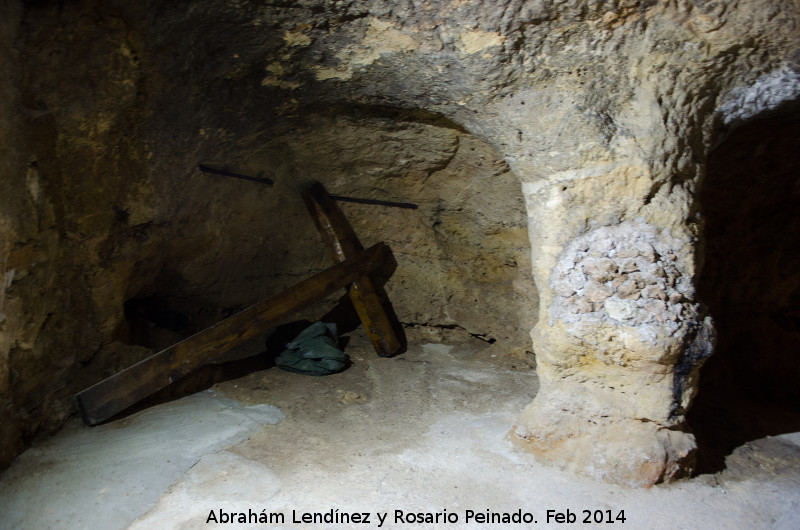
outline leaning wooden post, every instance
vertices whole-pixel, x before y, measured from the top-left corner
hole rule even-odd
[[[340,262],[357,254],[363,249],[349,222],[320,182],[316,183],[301,193],[314,222],[324,239],[334,260]],[[400,352],[401,344],[388,317],[369,277],[365,274],[354,282],[348,290],[349,297],[378,355],[387,357]]]

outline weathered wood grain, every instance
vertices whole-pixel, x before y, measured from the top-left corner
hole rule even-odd
[[[77,394],[78,407],[85,422],[91,426],[105,420],[182,377],[195,369],[221,355],[229,349],[282,323],[294,313],[302,309],[374,271],[381,263],[386,247],[383,243],[379,243],[364,251],[358,252],[334,266],[303,281],[294,286],[168,348],[108,378]]]
[[[315,183],[303,192],[304,201],[317,227],[324,239],[334,260],[340,262],[360,252],[362,247],[352,227],[334,201],[320,183]],[[349,297],[378,355],[387,357],[400,352],[401,344],[388,317],[369,277],[366,274],[354,282],[348,290]]]

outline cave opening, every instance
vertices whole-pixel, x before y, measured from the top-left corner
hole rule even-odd
[[[708,305],[717,329],[717,350],[701,370],[698,395],[687,417],[698,440],[698,474],[718,472],[726,467],[725,458],[744,443],[766,437],[800,430],[800,307],[800,217],[796,214],[800,195],[800,114],[795,112],[756,120],[735,130],[709,155],[706,178],[701,193],[701,206],[705,221],[705,260],[698,284],[699,295]]]

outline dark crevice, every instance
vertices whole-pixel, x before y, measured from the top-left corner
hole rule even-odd
[[[737,130],[710,155],[706,180],[701,193],[701,208],[705,221],[705,262],[698,284],[698,295],[708,304],[718,335],[716,351],[701,369],[698,394],[687,416],[699,444],[697,473],[713,473],[725,469],[725,460],[737,447],[757,439],[800,430],[800,330],[797,325],[800,309],[800,219],[797,215],[800,184],[797,177],[800,167],[800,116],[772,118],[752,123]]]
[[[490,344],[493,344],[498,341],[494,338],[486,335],[487,334],[474,333],[457,324],[438,324],[426,323],[406,322],[402,322],[403,327],[408,328],[426,327],[430,328],[446,330],[460,330],[465,332],[474,338]]]

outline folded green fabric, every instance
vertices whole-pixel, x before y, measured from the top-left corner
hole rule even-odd
[[[336,324],[317,321],[302,332],[293,340],[286,345],[286,349],[277,356],[275,360],[276,365],[285,370],[292,372],[318,376],[332,374],[342,370],[348,365],[348,357],[338,347]]]

